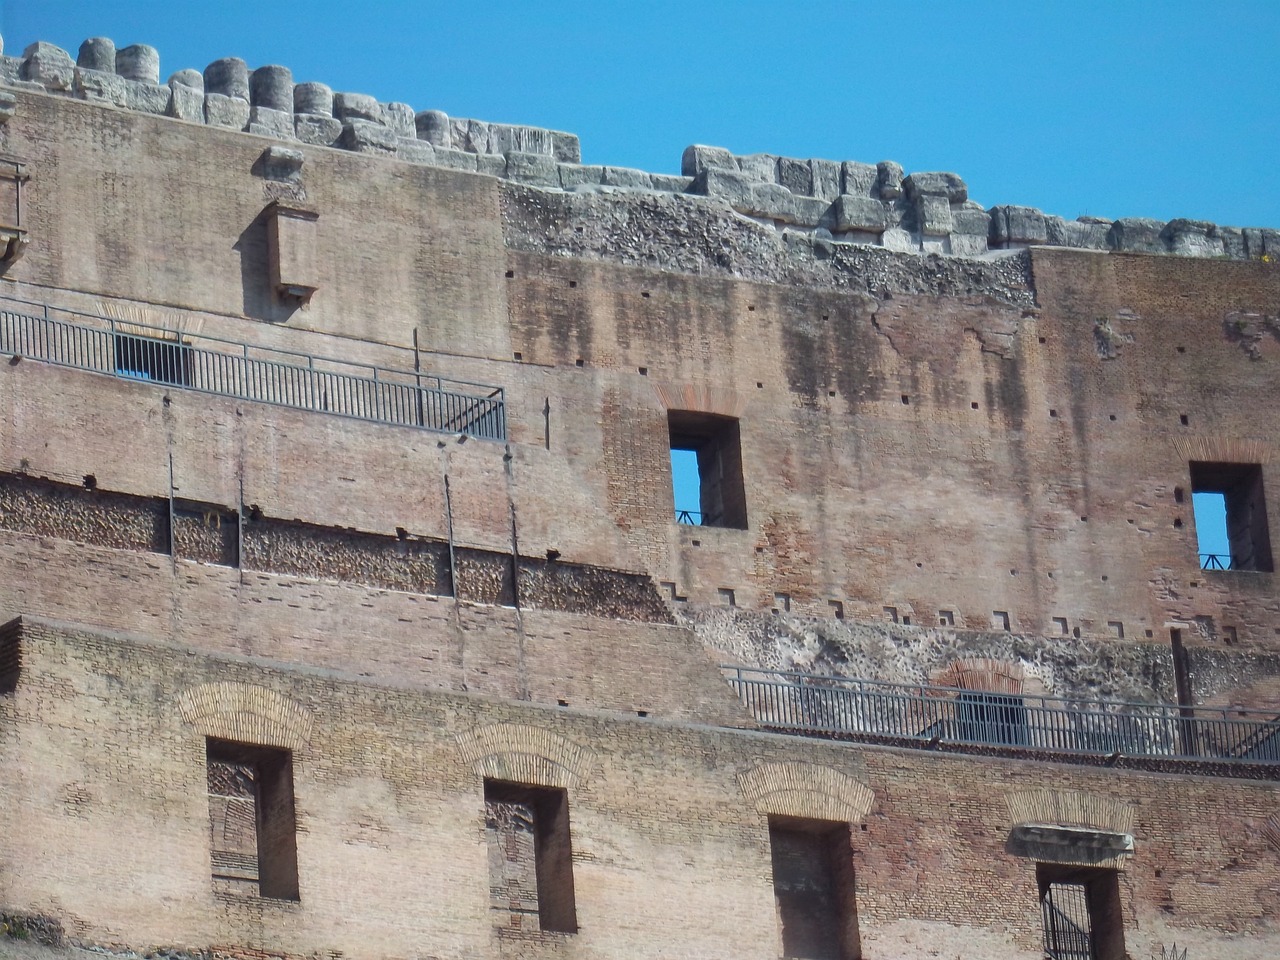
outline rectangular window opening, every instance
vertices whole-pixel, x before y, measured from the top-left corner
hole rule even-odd
[[[181,386],[191,385],[191,349],[176,341],[117,332],[114,336],[115,361],[114,368],[118,376]]]
[[[1016,695],[969,691],[958,693],[955,699],[956,737],[961,740],[976,743],[1022,746],[1029,744],[1029,732],[1027,711],[1022,697]]]
[[[669,411],[669,426],[674,506],[678,523],[737,529],[748,529],[739,422],[736,418],[689,411]]]
[[[1192,462],[1190,468],[1193,504],[1200,566],[1207,570],[1241,570],[1270,572],[1274,570],[1261,465],[1255,464]]]
[[[527,923],[531,929],[576,934],[577,926],[567,792],[563,789],[532,786],[486,779],[484,785],[486,838],[488,842],[491,908],[504,916],[501,926],[519,929]]]
[[[299,893],[296,843],[296,826],[291,753],[287,750],[254,746],[211,738],[207,739],[207,769],[212,875],[216,891],[298,901]]]
[[[1055,960],[1122,960],[1126,957],[1117,871],[1107,869],[1072,867],[1054,864],[1038,864],[1037,869],[1043,924],[1044,949],[1046,956]]]
[[[851,833],[848,823],[770,816],[769,824],[773,885],[782,940],[782,956],[788,960],[861,960],[861,951],[857,917]]]

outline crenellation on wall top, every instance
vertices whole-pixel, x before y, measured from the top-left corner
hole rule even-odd
[[[290,143],[335,148],[502,178],[536,189],[583,193],[620,192],[698,195],[724,204],[736,213],[781,231],[812,235],[818,242],[881,246],[891,250],[973,257],[1043,245],[1095,250],[1246,260],[1280,259],[1280,230],[1221,226],[1203,220],[1081,217],[1072,221],[1020,204],[984,207],[970,199],[967,183],[955,172],[906,171],[896,161],[867,162],[788,157],[764,153],[737,155],[722,147],[691,145],[683,151],[680,176],[619,167],[582,164],[579,137],[568,132],[449,116],[438,109],[416,110],[405,102],[382,102],[367,94],[339,91],[315,81],[296,82],[289,67],[268,64],[254,69],[234,56],[213,61],[203,71],[182,68],[161,84],[159,51],[142,43],[118,49],[108,37],[92,37],[82,43],[76,57],[51,43],[32,42],[19,57],[5,56],[0,37],[0,84],[264,136]]]

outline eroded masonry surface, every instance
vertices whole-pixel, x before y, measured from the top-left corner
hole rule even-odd
[[[688,147],[678,176],[585,164],[573,134],[455,118],[295,79],[288,69],[227,59],[162,78],[156,50],[92,38],[74,56],[46,43],[0,58],[0,763],[0,937],[205,958],[426,957],[1044,958],[1274,958],[1280,946],[1280,596],[1275,571],[1280,519],[1280,233],[1197,222],[1060,218],[1016,205],[979,206],[956,174]]]

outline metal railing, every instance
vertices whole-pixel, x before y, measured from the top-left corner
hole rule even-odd
[[[683,525],[691,525],[698,526],[702,525],[702,515],[700,511],[682,510],[677,510],[677,523]]]
[[[47,305],[0,301],[0,354],[15,355],[58,365],[241,399],[340,415],[359,419],[501,441],[506,435],[505,400],[502,388],[283,350],[86,314],[61,311],[55,317]],[[38,307],[39,314],[12,307]]]
[[[1235,569],[1233,558],[1229,555],[1209,554],[1199,554],[1200,566],[1202,570],[1230,570]]]
[[[730,665],[722,667],[728,681],[757,720],[767,727],[801,733],[917,740],[925,744],[952,743],[1069,754],[1191,759],[1272,764],[1280,764],[1280,717],[1257,711],[1030,696],[817,675]]]

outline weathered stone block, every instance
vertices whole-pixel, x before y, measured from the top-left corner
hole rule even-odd
[[[433,110],[419,111],[415,116],[416,137],[431,144],[436,148],[452,148],[452,138],[449,117],[443,111]]]
[[[652,185],[650,174],[645,171],[635,169],[611,167],[605,166],[602,181],[605,185],[643,189],[650,189]]]
[[[116,73],[126,79],[144,84],[159,85],[160,67],[160,57],[157,49],[146,44],[136,44],[116,51],[115,60]]]
[[[824,222],[830,210],[832,203],[826,200],[812,197],[795,197],[794,207],[797,225],[815,227]]]
[[[8,91],[0,91],[0,125],[7,123],[14,115],[16,111],[16,98],[14,94]]]
[[[52,44],[41,42],[37,42],[28,46],[24,52],[21,79],[37,83],[52,92],[72,92],[74,83],[75,63],[68,52]]]
[[[1046,216],[1047,243],[1055,245],[1083,249],[1107,249],[1107,236],[1110,225],[1110,221],[1100,222],[1068,221],[1056,216]]]
[[[250,106],[247,100],[214,93],[206,92],[204,99],[205,122],[210,125],[240,130],[244,130],[249,122]],[[208,84],[208,73],[206,73],[206,84]]]
[[[950,252],[953,256],[972,257],[978,257],[988,252],[989,248],[986,234],[981,235],[973,234],[963,234],[954,232],[949,236]]]
[[[687,192],[693,183],[693,177],[659,174],[651,174],[650,177],[653,188],[657,190],[679,193]]]
[[[552,141],[552,153],[555,161],[569,163],[581,163],[580,141],[578,136],[574,134],[560,131],[551,131]]]
[[[709,166],[696,176],[690,192],[724,199],[736,208],[748,208],[752,206],[752,192],[753,182],[741,172]]]
[[[1038,209],[1023,206],[1001,205],[990,208],[991,225],[990,240],[994,246],[1003,247],[1012,244],[1040,244],[1048,242],[1048,234],[1044,214]]]
[[[696,177],[708,169],[737,170],[738,166],[732,153],[724,148],[699,145],[690,145],[683,151],[681,172],[683,176]]]
[[[844,161],[841,165],[841,194],[857,197],[873,197],[878,196],[878,170],[875,165],[852,161]]]
[[[264,150],[259,161],[258,170],[263,178],[282,181],[290,181],[299,179],[305,156],[302,151],[272,144]]]
[[[113,74],[116,70],[116,51],[113,41],[104,37],[96,37],[87,39],[81,44],[76,61],[77,66],[84,69]]]
[[[903,167],[894,161],[881,161],[877,166],[877,193],[881,199],[894,199],[902,195]]]
[[[561,188],[571,190],[579,186],[594,186],[603,183],[604,167],[599,165],[590,165],[568,164],[563,163],[558,165]]]
[[[914,200],[917,223],[920,234],[928,236],[947,236],[953,231],[952,211],[946,195],[918,194]]]
[[[204,86],[206,94],[214,94],[244,100],[247,104],[250,98],[248,66],[242,59],[232,57],[213,61],[204,70]]]
[[[482,121],[470,119],[463,121],[467,129],[463,141],[465,148],[479,154],[484,154],[492,152],[492,141],[490,125]],[[455,147],[459,142],[455,135]]]
[[[553,157],[553,145],[550,131],[540,128],[516,125],[498,124],[489,124],[489,141],[488,152],[504,154],[512,150],[525,153],[542,154]]]
[[[174,72],[166,83],[171,87],[176,84],[204,93],[204,79],[202,74],[196,70],[188,68]]]
[[[127,106],[127,98],[125,88],[128,82],[118,75],[81,67],[76,67],[74,89],[76,96],[91,102],[106,103],[121,107]]]
[[[350,119],[343,122],[339,145],[345,149],[357,152],[394,155],[398,148],[398,139],[391,129],[380,123],[365,119]],[[335,100],[335,111],[341,111],[336,102],[343,94],[338,94]]]
[[[448,148],[435,147],[435,153],[436,165],[452,169],[473,172],[477,172],[477,155],[471,152]],[[505,171],[505,157],[504,162],[504,173]]]
[[[417,136],[414,111],[410,105],[398,102],[392,102],[381,105],[384,123],[392,129],[398,136],[413,139]]]
[[[1108,244],[1114,250],[1133,252],[1164,253],[1168,250],[1161,235],[1164,225],[1161,221],[1145,218],[1122,218],[1114,222],[1109,229]]]
[[[1234,260],[1247,259],[1244,232],[1239,228],[1220,225],[1217,229],[1219,237],[1223,243],[1225,255]]]
[[[282,139],[293,139],[295,135],[294,113],[287,112],[260,106],[252,106],[251,110],[248,131],[257,135],[270,136]]]
[[[535,154],[512,150],[507,152],[505,177],[518,182],[534,185],[559,186],[559,173],[555,159],[548,155]]]
[[[742,201],[731,201],[736,209],[749,215],[766,218],[789,224],[798,223],[798,213],[795,200],[799,199],[779,183],[751,183],[750,195]]]
[[[294,119],[294,132],[297,139],[308,144],[317,145],[332,146],[336,144],[342,134],[342,122],[333,117],[307,114],[295,114]]]
[[[813,188],[813,196],[833,202],[841,193],[841,165],[834,161],[819,159],[809,159]]]
[[[499,154],[476,154],[475,158],[476,172],[482,174],[497,177],[504,177],[506,172],[506,158]]]
[[[333,107],[334,116],[341,121],[357,120],[379,124],[383,123],[383,112],[381,106],[375,98],[365,94],[341,92],[334,94]]]
[[[1262,242],[1262,255],[1269,257],[1274,261],[1280,261],[1280,230],[1269,228],[1264,228],[1259,231]]]
[[[943,196],[951,203],[964,203],[968,198],[967,185],[957,174],[946,172],[921,172],[909,175],[903,181],[903,188],[907,197],[913,200],[921,196]]]
[[[172,93],[168,86],[142,82],[126,81],[124,90],[127,108],[135,111],[161,115],[168,114]]]
[[[843,194],[836,199],[832,206],[829,218],[831,229],[837,232],[863,231],[879,234],[885,230],[886,222],[884,205],[878,200],[865,196]]]
[[[23,61],[19,58],[0,55],[0,81],[12,87],[29,83],[21,79]],[[38,83],[31,86],[39,87]]]
[[[749,155],[739,156],[735,158],[738,168],[744,175],[753,180],[765,183],[778,183],[777,163],[779,158],[775,155],[763,153]]]
[[[990,229],[990,215],[979,205],[971,201],[967,201],[951,209],[951,214],[953,225],[952,233],[981,237],[983,251],[987,248],[987,239]]]
[[[326,84],[315,82],[296,83],[293,89],[293,111],[297,114],[305,114],[321,117],[333,117],[333,93],[331,88]]]
[[[252,106],[264,108],[291,114],[294,110],[294,86],[292,73],[289,68],[277,65],[267,65],[255,69],[250,77],[250,101]]]
[[[778,182],[797,196],[813,196],[813,183],[812,172],[807,160],[801,160],[784,157],[778,160]]]
[[[178,119],[200,123],[204,123],[204,95],[201,91],[171,79],[169,83],[171,94],[168,115]]]
[[[415,137],[403,137],[399,138],[396,154],[398,159],[416,163],[435,164],[435,151],[431,144],[419,140]]]
[[[1218,235],[1217,226],[1209,222],[1179,218],[1168,222],[1162,230],[1162,236],[1169,250],[1176,255],[1205,257],[1222,256],[1226,252],[1222,238]]]

